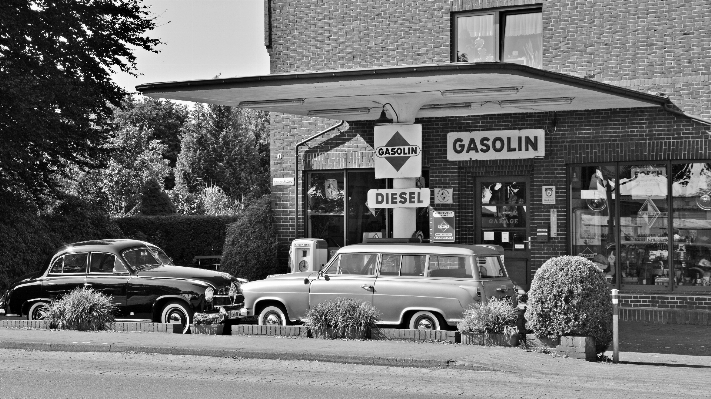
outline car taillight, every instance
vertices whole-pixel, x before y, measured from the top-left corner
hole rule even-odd
[[[205,300],[208,302],[212,302],[214,295],[214,290],[212,287],[208,287],[205,291]]]

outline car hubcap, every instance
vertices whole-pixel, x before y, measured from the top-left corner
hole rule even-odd
[[[433,324],[431,320],[427,318],[422,318],[417,321],[417,329],[430,330],[434,329],[433,328]]]
[[[34,309],[32,316],[32,320],[42,320],[46,317],[46,313],[48,309],[47,307],[43,306],[38,306],[38,307]]]
[[[266,325],[281,325],[282,323],[281,317],[278,314],[274,313],[269,313],[265,316],[265,320],[264,320]]]
[[[184,316],[181,312],[177,311],[170,312],[167,318],[168,319],[167,323],[180,324],[185,324]]]

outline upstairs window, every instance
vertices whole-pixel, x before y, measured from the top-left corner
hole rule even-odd
[[[454,39],[453,62],[503,62],[516,63],[542,69],[542,14],[540,8],[531,9],[499,10],[456,14],[454,18]]]

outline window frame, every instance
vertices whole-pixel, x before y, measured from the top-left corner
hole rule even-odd
[[[494,62],[502,62],[501,52],[504,44],[505,16],[538,12],[542,14],[543,7],[540,5],[529,5],[491,9],[486,9],[472,10],[457,12],[453,12],[451,16],[451,27],[450,31],[451,37],[450,62],[461,62],[457,61],[458,37],[457,38],[459,18],[464,17],[482,15],[493,15],[494,19],[493,24],[493,28],[495,33],[494,44]]]

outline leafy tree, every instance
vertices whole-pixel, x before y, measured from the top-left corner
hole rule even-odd
[[[121,109],[115,110],[113,121],[118,128],[129,126],[147,134],[149,140],[157,140],[165,146],[162,153],[163,158],[168,160],[168,166],[174,169],[180,149],[181,137],[180,132],[188,123],[190,114],[187,107],[170,101],[144,97],[139,99],[127,98],[123,103]],[[165,189],[172,189],[175,182],[172,169],[164,182]]]
[[[136,208],[140,203],[141,188],[150,178],[162,182],[169,174],[171,170],[166,159],[162,155],[166,146],[158,141],[150,139],[151,132],[128,125],[123,125],[116,131],[111,133],[107,143],[101,148],[112,155],[104,168],[85,172],[77,170],[74,179],[68,180],[67,191],[89,199],[102,206],[106,212],[114,216],[136,214]]]
[[[268,117],[266,113],[252,110],[213,105],[199,105],[193,110],[192,121],[183,132],[181,144],[181,152],[176,163],[176,189],[185,193],[199,193],[207,187],[218,187],[230,198],[240,201],[247,195],[260,196],[269,192],[269,172]]]
[[[100,148],[108,133],[106,126],[112,114],[111,105],[119,106],[127,92],[110,80],[110,74],[116,69],[135,75],[136,61],[133,51],[138,48],[153,52],[160,41],[143,35],[156,26],[154,20],[139,0],[4,0],[0,4],[0,114],[0,185],[2,194],[15,194],[15,199],[24,193],[36,201],[56,192],[58,185],[56,175],[66,176],[69,165],[90,169],[99,166],[107,153]]]

